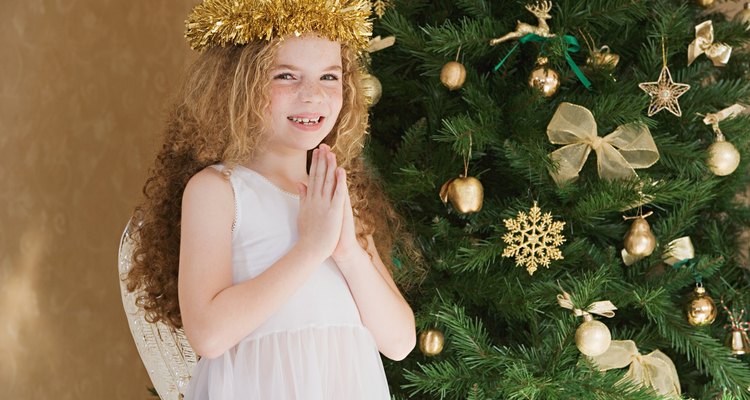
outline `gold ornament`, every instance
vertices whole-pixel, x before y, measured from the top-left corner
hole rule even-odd
[[[638,177],[633,169],[649,167],[658,161],[659,154],[649,130],[645,125],[632,123],[618,126],[615,131],[603,138],[598,136],[596,122],[591,112],[584,107],[563,101],[558,107],[547,128],[547,134],[551,143],[566,145],[551,153],[550,157],[557,166],[556,170],[551,172],[552,177],[559,186],[576,179],[592,149],[596,152],[598,173],[601,178],[610,180]]]
[[[702,54],[706,54],[707,57],[712,60],[714,66],[723,66],[727,64],[731,55],[732,48],[726,44],[722,43],[714,43],[714,34],[712,21],[708,20],[700,24],[695,27],[695,38],[688,48],[688,65],[691,65],[696,58]]]
[[[717,309],[714,301],[706,292],[705,288],[699,284],[695,288],[691,297],[687,305],[687,317],[689,325],[698,326],[705,326],[713,323],[717,315]]]
[[[617,308],[609,301],[600,301],[592,303],[584,310],[575,308],[568,293],[561,289],[563,293],[557,295],[558,304],[564,308],[573,310],[574,316],[583,316],[584,322],[577,328],[575,336],[576,346],[582,354],[590,357],[599,355],[605,352],[609,348],[611,340],[611,334],[607,326],[601,322],[593,319],[592,314],[595,314],[610,318],[614,317],[614,312]]]
[[[292,36],[300,36],[306,33],[313,32],[334,41],[345,43],[358,50],[364,50],[368,44],[368,39],[372,34],[372,23],[369,19],[371,12],[371,5],[369,1],[363,0],[205,0],[194,8],[186,21],[186,37],[192,49],[199,51],[218,46],[243,45],[253,40],[267,40]]]
[[[382,86],[379,80],[374,76],[367,73],[363,73],[361,81],[363,93],[366,99],[369,106],[374,106],[378,102],[381,97],[382,93]]]
[[[651,82],[640,83],[639,87],[647,93],[651,98],[651,102],[648,111],[648,116],[652,116],[662,110],[665,109],[676,116],[681,116],[681,110],[677,99],[691,88],[689,84],[675,83],[672,79],[668,66],[664,65],[657,81]]]
[[[631,340],[620,341],[615,339],[604,354],[590,358],[599,371],[605,371],[623,368],[629,366],[629,369],[620,382],[627,381],[643,386],[652,388],[657,394],[673,398],[680,398],[681,391],[679,379],[675,366],[669,357],[657,349],[646,355],[640,354],[635,343]]]
[[[750,353],[750,341],[745,330],[732,330],[726,341],[726,345],[730,348],[733,355],[742,355]]]
[[[609,46],[603,45],[600,49],[591,51],[590,55],[587,59],[587,65],[601,68],[605,67],[607,68],[614,69],[617,65],[619,63],[620,57],[619,55],[611,52]]]
[[[389,0],[376,0],[372,2],[372,6],[374,13],[378,16],[381,20],[387,8],[392,6],[391,1]]]
[[[426,356],[434,356],[439,354],[442,352],[444,345],[444,336],[442,332],[436,328],[431,328],[420,333],[419,338],[419,348],[422,353]]]
[[[733,20],[746,26],[746,30],[750,30],[750,3],[746,2],[743,6],[742,10],[735,15]]]
[[[733,144],[727,141],[719,126],[719,122],[729,118],[735,117],[744,111],[745,107],[735,104],[716,113],[710,113],[706,115],[703,121],[706,125],[711,125],[715,135],[715,142],[709,146],[707,163],[711,171],[718,176],[725,176],[730,174],[735,171],[739,164],[741,158],[740,154]]]
[[[717,138],[715,142],[708,147],[708,158],[707,163],[711,171],[718,176],[726,176],[734,172],[740,163],[740,154],[733,144],[727,141],[723,138]]]
[[[644,219],[653,214],[650,212],[644,215],[639,215],[635,217],[622,217],[627,220],[630,219],[634,220],[624,239],[624,249],[630,256],[641,259],[651,255],[656,245],[656,239],[652,232],[649,223]]]
[[[507,219],[503,221],[508,231],[503,237],[503,241],[508,245],[502,253],[502,257],[515,257],[516,266],[527,268],[529,275],[533,275],[540,265],[548,268],[551,260],[560,260],[564,258],[558,246],[562,245],[565,241],[565,237],[560,234],[566,222],[554,221],[550,212],[543,214],[535,201],[528,214],[522,211],[518,213],[516,219]]]
[[[537,65],[531,72],[529,76],[528,85],[533,88],[538,90],[544,97],[551,97],[556,93],[560,85],[560,81],[558,73],[554,70],[548,67],[546,58],[539,58],[537,61]]]
[[[696,4],[704,8],[708,8],[712,6],[715,2],[715,0],[695,0]]]
[[[461,175],[457,178],[452,178],[442,185],[440,192],[440,199],[445,203],[450,202],[456,210],[464,214],[479,212],[483,204],[483,187],[480,181],[473,177],[466,177]]]
[[[466,76],[466,71],[464,66],[460,63],[456,61],[450,61],[443,66],[440,75],[440,79],[443,85],[447,87],[450,90],[458,90],[463,86]]]
[[[576,331],[575,338],[576,345],[580,352],[585,355],[590,357],[602,354],[608,349],[611,343],[611,334],[607,326],[603,323],[593,319],[590,315],[584,316],[584,322],[580,325]]]
[[[529,34],[535,34],[539,36],[548,38],[556,36],[550,32],[550,29],[546,21],[552,18],[549,12],[552,7],[551,1],[538,1],[533,4],[528,4],[524,7],[535,16],[537,17],[538,25],[536,26],[518,21],[515,31],[507,34],[499,38],[493,39],[489,43],[493,46],[508,40],[518,39]]]

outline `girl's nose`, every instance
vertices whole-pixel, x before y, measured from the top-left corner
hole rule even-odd
[[[323,100],[325,96],[325,92],[319,82],[313,81],[306,81],[301,84],[299,95],[301,100],[304,102],[319,102]]]

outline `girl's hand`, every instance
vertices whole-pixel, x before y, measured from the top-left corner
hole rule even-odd
[[[348,265],[346,260],[354,256],[363,251],[357,239],[357,230],[347,184],[345,171],[342,169],[340,173],[340,177],[338,181],[338,186],[344,187],[344,195],[345,199],[343,213],[343,218],[340,237],[332,256],[339,266]]]
[[[343,175],[343,169],[337,168],[335,156],[327,145],[323,144],[313,152],[307,187],[302,183],[297,183],[300,196],[300,209],[298,219],[299,240],[298,244],[315,257],[319,258],[321,262],[332,255],[342,232],[343,211],[346,194],[346,185],[337,185],[337,175]]]

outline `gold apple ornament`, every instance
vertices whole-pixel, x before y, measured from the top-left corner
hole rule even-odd
[[[483,203],[483,187],[480,181],[476,178],[468,176],[468,167],[471,156],[471,149],[472,145],[471,136],[469,133],[469,148],[468,155],[464,156],[464,173],[457,178],[453,178],[444,183],[440,190],[440,198],[445,205],[449,200],[453,207],[461,213],[468,214],[478,212],[481,210]]]
[[[460,89],[464,84],[466,77],[466,68],[460,63],[458,61],[461,48],[459,46],[455,61],[451,61],[447,63],[441,68],[440,79],[443,85],[452,91]]]

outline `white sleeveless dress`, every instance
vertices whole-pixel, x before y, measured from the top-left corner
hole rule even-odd
[[[381,359],[372,335],[363,325],[356,305],[346,282],[334,261],[328,258],[285,304],[252,333],[222,355],[213,359],[202,358],[195,367],[186,395],[187,400],[308,400],[359,399],[386,400],[390,397]],[[238,165],[233,171],[229,180],[234,191],[236,211],[232,242],[233,280],[235,284],[257,276],[288,252],[298,239],[297,220],[299,209],[299,197],[276,186],[257,172]],[[220,171],[222,166],[213,166]]]

